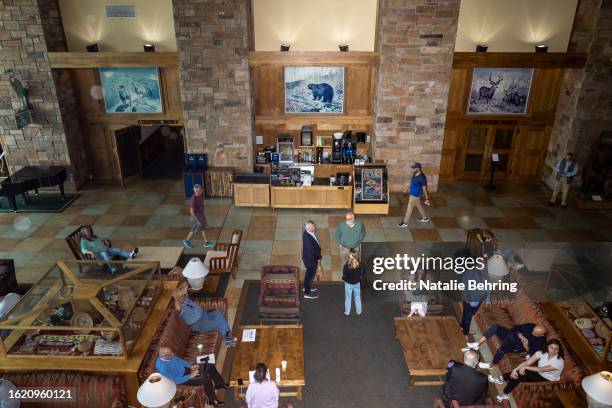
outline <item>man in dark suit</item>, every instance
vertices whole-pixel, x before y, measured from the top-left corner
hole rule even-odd
[[[473,350],[469,350],[464,353],[464,364],[459,363],[454,361],[450,361],[442,391],[442,399],[446,407],[452,407],[452,401],[457,400],[460,405],[472,405],[484,403],[488,393],[488,380],[487,376],[475,370],[479,360],[479,354]]]
[[[305,225],[305,229],[303,233],[303,241],[302,260],[306,268],[306,271],[304,279],[304,297],[308,299],[315,299],[319,297],[315,293],[316,289],[312,287],[312,282],[316,272],[318,264],[321,258],[321,248],[318,239],[315,234],[316,230],[316,226],[313,221],[307,221]]]

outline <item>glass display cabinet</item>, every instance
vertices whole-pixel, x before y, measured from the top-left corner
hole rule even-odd
[[[20,357],[43,358],[51,356],[110,358],[128,358],[149,316],[163,289],[159,262],[118,262],[120,271],[112,276],[104,262],[67,260],[57,262],[22,298],[10,312],[0,320],[0,356],[5,357]]]

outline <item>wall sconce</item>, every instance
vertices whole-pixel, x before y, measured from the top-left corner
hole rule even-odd
[[[93,44],[87,45],[86,48],[87,52],[99,52],[99,48],[97,43],[95,43]]]
[[[342,52],[348,52],[349,50],[349,45],[347,44],[339,44],[339,50]]]
[[[535,52],[538,53],[543,53],[547,52],[548,48],[548,46],[544,44],[540,44],[535,46]]]
[[[155,46],[154,44],[146,43],[143,45],[145,53],[146,52],[155,52]]]
[[[289,51],[290,47],[290,44],[289,44],[284,43],[280,45],[280,51],[286,52]]]
[[[476,52],[487,52],[488,48],[489,47],[485,44],[478,44],[476,47]]]

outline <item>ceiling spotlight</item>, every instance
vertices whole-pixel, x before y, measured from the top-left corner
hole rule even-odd
[[[143,45],[145,53],[146,52],[155,52],[155,46],[154,44],[146,43]]]
[[[99,52],[99,48],[97,43],[95,43],[93,44],[87,45],[86,48],[87,52]]]
[[[548,46],[544,44],[540,44],[535,46],[535,52],[539,53],[546,52],[547,52],[548,48]]]
[[[339,44],[339,50],[342,52],[348,52],[349,50],[349,45],[347,44]]]
[[[290,44],[289,44],[284,43],[280,45],[280,51],[286,52],[289,51],[290,47]]]
[[[487,52],[488,48],[489,47],[485,44],[478,44],[476,47],[476,52]]]

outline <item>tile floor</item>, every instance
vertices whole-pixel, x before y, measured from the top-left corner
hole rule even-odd
[[[17,269],[18,281],[24,283],[36,281],[57,260],[72,257],[64,238],[82,224],[92,224],[98,235],[109,237],[115,246],[129,248],[133,246],[179,246],[190,228],[189,211],[184,200],[182,183],[178,181],[142,181],[128,188],[87,188],[76,202],[61,214],[22,214],[0,213],[0,258],[14,258]],[[502,242],[541,242],[612,241],[612,211],[588,211],[547,206],[548,191],[542,186],[501,185],[492,193],[476,182],[442,183],[438,192],[432,195],[433,206],[427,209],[431,222],[427,224],[418,223],[414,213],[408,230],[396,227],[404,212],[406,200],[402,195],[392,195],[389,216],[359,216],[367,230],[366,241],[464,241],[469,228],[490,228]],[[339,261],[337,246],[332,244],[335,226],[343,220],[343,210],[273,210],[269,208],[233,208],[231,199],[211,199],[206,201],[206,212],[212,240],[228,241],[233,229],[242,229],[245,233],[241,250],[242,255],[238,270],[236,286],[240,287],[243,280],[258,278],[260,266],[270,263],[300,264],[302,224],[307,220],[315,220],[323,250],[323,266],[326,270],[325,279],[339,279]],[[195,246],[201,246],[201,241],[194,240]],[[196,247],[193,251],[204,251]]]

